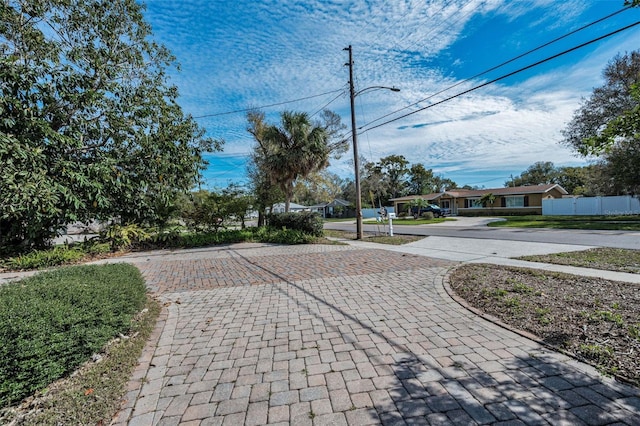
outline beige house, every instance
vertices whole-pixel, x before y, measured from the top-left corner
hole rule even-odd
[[[474,190],[457,189],[449,190],[439,193],[406,196],[392,199],[396,214],[406,212],[414,199],[421,198],[431,204],[436,204],[452,215],[471,216],[542,214],[542,200],[549,198],[561,198],[569,193],[557,184],[538,185]],[[486,199],[493,199],[492,203]]]

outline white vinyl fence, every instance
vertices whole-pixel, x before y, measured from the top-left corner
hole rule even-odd
[[[363,219],[372,218],[379,216],[380,209],[378,208],[364,208],[362,209]],[[384,207],[387,209],[387,213],[394,213],[394,209],[393,205],[388,207]]]
[[[640,214],[640,199],[630,196],[612,196],[610,197],[584,197],[553,199],[543,199],[542,204],[542,215],[625,215]]]

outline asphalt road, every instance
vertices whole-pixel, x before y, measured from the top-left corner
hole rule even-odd
[[[597,247],[608,247],[632,249],[640,249],[640,232],[628,231],[580,230],[567,230],[520,228],[491,228],[481,223],[472,222],[471,226],[464,226],[465,218],[460,218],[460,227],[454,222],[450,222],[445,225],[420,225],[414,226],[393,224],[393,234],[402,234],[432,236],[499,240],[578,245]],[[331,229],[355,232],[356,228],[355,222],[329,222],[324,225],[325,229]],[[363,228],[364,232],[378,232],[386,228],[378,225],[370,225],[365,223]]]

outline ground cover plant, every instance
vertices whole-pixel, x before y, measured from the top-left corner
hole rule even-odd
[[[544,228],[559,229],[611,230],[640,231],[640,215],[608,216],[552,216],[531,215],[527,216],[504,216],[505,221],[490,222],[487,226],[494,227]]]
[[[138,361],[143,349],[153,330],[161,308],[159,301],[148,297],[145,307],[133,320],[129,334],[110,341],[96,359],[86,363],[69,376],[52,383],[45,390],[25,399],[21,404],[0,410],[0,424],[10,423],[16,426],[77,424],[104,425],[108,424],[121,407],[121,403],[126,391],[126,386]]]
[[[0,286],[0,407],[6,407],[49,386],[54,381],[71,373],[94,354],[100,352],[106,343],[121,333],[126,334],[131,327],[132,318],[143,309],[146,299],[146,288],[140,272],[133,266],[125,264],[110,264],[67,267],[39,274],[30,278]]]
[[[481,264],[468,264],[455,269],[450,276],[450,285],[453,291],[469,304],[509,325],[536,335],[543,341],[593,365],[606,374],[614,375],[620,379],[640,386],[640,316],[640,285],[622,282],[609,281],[601,278],[575,276],[534,270]]]
[[[160,230],[154,229],[146,230],[134,225],[118,227],[95,239],[76,244],[55,246],[49,249],[35,250],[22,254],[0,258],[0,273],[4,270],[21,270],[40,269],[85,262],[101,258],[121,255],[129,251],[150,250],[170,248],[194,248],[243,242],[257,242],[281,244],[305,244],[315,242],[318,238],[316,230],[313,234],[305,230],[295,229],[284,227],[250,227],[242,229],[229,229],[214,231],[179,231],[175,229]]]
[[[640,274],[640,250],[633,250],[603,247],[582,251],[558,253],[542,255],[525,256],[518,258],[522,260],[567,265],[572,266],[614,271]]]

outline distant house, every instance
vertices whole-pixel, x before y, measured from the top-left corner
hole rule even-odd
[[[309,211],[310,209],[309,207],[291,202],[289,208],[289,212],[296,212]],[[273,212],[274,213],[284,213],[285,211],[285,203],[277,203],[273,205],[272,209],[267,209],[267,213]]]
[[[345,200],[341,199],[334,199],[332,202],[310,206],[309,208],[312,212],[316,212],[322,215],[323,218],[348,217],[355,217],[355,211],[351,203]]]
[[[394,203],[395,211],[399,213],[406,212],[411,202],[417,198],[421,198],[429,203],[438,205],[450,214],[454,215],[469,216],[528,214],[542,214],[542,199],[561,198],[569,193],[557,184],[547,184],[539,185],[474,190],[454,189],[432,194],[414,195],[396,198],[389,200]],[[493,204],[482,198],[488,194],[493,194]]]

